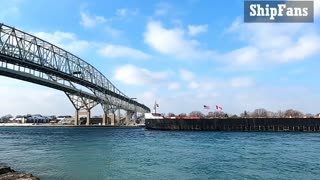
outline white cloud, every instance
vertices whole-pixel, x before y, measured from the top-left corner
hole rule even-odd
[[[75,40],[76,38],[75,39],[75,34],[67,32],[55,31],[54,33],[38,32],[34,33],[35,35],[36,36],[43,39],[49,41],[47,42],[57,43],[57,44],[64,41],[69,40]]]
[[[159,93],[157,89],[151,88],[153,89],[151,89],[144,91],[138,93],[136,97],[137,97],[139,102],[141,102],[150,108],[153,113],[154,111],[154,106],[155,100],[159,106],[158,108],[157,106],[157,112],[161,112],[160,113],[164,112],[164,108],[165,108],[167,103],[164,102],[161,96],[159,96]]]
[[[147,54],[139,50],[120,45],[114,45],[108,44],[110,45],[106,45],[99,50],[99,53],[105,57],[110,58],[126,58],[142,60],[150,58],[150,55]]]
[[[241,24],[243,20],[242,21],[241,17],[237,17],[232,23],[230,26],[230,27],[227,28],[225,32],[226,33],[234,32],[238,29]]]
[[[15,115],[35,114],[52,115],[60,115],[69,114],[73,115],[75,111],[70,101],[69,103],[67,98],[63,92],[52,89],[29,83],[13,79],[12,78],[0,77],[1,84],[0,87],[0,95],[1,101],[6,103],[0,103],[0,107],[1,111],[0,115],[10,114]],[[22,88],[16,88],[18,87],[24,87]]]
[[[139,15],[139,9],[135,8],[136,9],[122,8],[118,8],[120,9],[116,9],[115,13],[116,14],[106,19],[107,22],[119,22],[123,23],[125,21],[129,20],[129,22],[133,18]]]
[[[156,84],[167,81],[168,79],[169,73],[167,72],[156,72],[152,71],[142,68],[137,67],[133,65],[128,64],[123,66],[116,68],[114,76],[114,79],[121,82],[125,84],[134,85]]]
[[[189,83],[189,88],[194,89],[195,89],[199,88],[199,84],[197,82],[193,81]]]
[[[232,87],[236,88],[245,87],[249,87],[253,85],[254,84],[254,80],[252,78],[248,77],[234,77],[236,78],[232,78],[230,82]]]
[[[187,81],[192,81],[194,79],[194,75],[193,72],[187,70],[181,69],[180,72],[180,76],[182,80]]]
[[[185,33],[183,29],[179,28],[168,29],[164,28],[160,22],[156,21],[150,21],[147,25],[147,29],[144,35],[144,42],[157,51],[164,54],[176,57],[182,59],[204,59],[211,58],[216,54],[213,52],[208,50],[204,50],[200,48],[200,44],[198,41],[190,39],[190,40],[185,38]]]
[[[222,54],[220,58],[226,60],[234,65],[250,65],[274,63],[274,62],[279,63],[305,60],[319,53],[320,47],[319,42],[320,36],[315,25],[313,24],[299,24],[295,23],[289,24],[282,24],[262,23],[258,24],[242,23],[239,17],[237,18],[226,31],[227,35],[233,34],[237,35],[241,41],[246,42],[245,46],[233,50],[228,53]]]
[[[75,34],[67,32],[56,31],[52,33],[42,32],[38,32],[34,33],[35,36],[45,40],[53,44],[73,53],[77,54],[82,52],[90,46],[90,43],[87,41],[82,40],[78,40]]]
[[[180,88],[180,84],[177,82],[173,82],[168,85],[168,90],[178,90]]]
[[[64,93],[64,92],[35,84],[10,78],[0,76],[0,97],[1,101],[6,103],[0,103],[0,107],[1,111],[0,113],[0,117],[7,114],[18,115],[34,114],[51,115],[69,115],[74,116],[75,110],[72,104]],[[100,115],[103,113],[100,105],[98,105],[92,109],[92,115]],[[22,86],[24,88],[18,88]]]
[[[310,34],[310,35],[306,35],[299,38],[294,44],[287,48],[283,49],[283,51],[276,51],[271,53],[271,58],[276,59],[280,62],[286,62],[296,60],[301,60],[311,56],[320,52],[320,45],[318,44],[320,40],[320,35]]]
[[[117,9],[116,14],[119,16],[127,16],[128,12],[128,9],[124,8],[122,9]]]
[[[257,48],[251,47],[244,47],[232,51],[223,56],[223,59],[232,60],[232,62],[231,63],[235,65],[246,65],[251,64],[249,65],[254,65],[256,60],[257,60],[259,56],[259,52]]]
[[[138,13],[139,12],[138,9],[131,10],[127,8],[121,8],[116,10],[116,15],[121,17],[136,16]]]
[[[85,27],[88,28],[92,28],[99,24],[101,24],[107,21],[106,20],[104,17],[100,16],[95,16],[89,15],[89,14],[85,12],[81,12],[80,15],[81,15],[81,19],[80,24]]]
[[[114,38],[115,38],[119,37],[122,33],[122,31],[115,29],[110,26],[105,26],[105,30],[108,35]]]
[[[188,33],[190,36],[194,36],[199,34],[202,33],[207,32],[208,28],[208,25],[206,24],[204,25],[197,25],[199,26],[193,25],[189,25],[188,28]]]
[[[170,14],[168,13],[172,10],[172,6],[168,3],[162,2],[160,4],[159,2],[156,6],[156,9],[154,13],[155,16],[164,16],[168,14]]]

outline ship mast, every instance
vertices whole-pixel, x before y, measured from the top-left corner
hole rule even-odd
[[[154,109],[156,114],[156,108],[159,107],[159,103],[158,105],[156,101],[155,100]]]

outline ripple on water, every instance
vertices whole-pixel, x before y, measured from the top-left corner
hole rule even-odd
[[[43,127],[29,128],[0,127],[0,134],[1,138],[0,145],[0,162],[11,166],[18,170],[30,172],[44,179],[157,179],[318,179],[320,172],[320,158],[318,154],[320,147],[319,139],[320,134],[314,133],[266,133],[252,132],[248,133],[232,132],[207,132],[177,131],[151,131],[140,128],[136,129],[96,128],[57,128]]]

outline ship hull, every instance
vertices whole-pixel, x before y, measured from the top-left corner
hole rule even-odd
[[[279,131],[305,132],[320,132],[320,118],[236,118],[214,119],[168,119],[161,118],[157,119],[145,119],[145,129],[164,130],[182,130],[217,131],[268,131],[272,132]]]

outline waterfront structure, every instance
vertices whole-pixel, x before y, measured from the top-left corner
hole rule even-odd
[[[0,23],[0,75],[33,83],[63,91],[67,96],[75,108],[75,125],[79,125],[79,115],[86,115],[88,120],[86,124],[90,124],[91,109],[100,103],[104,112],[102,125],[117,125],[119,122],[113,122],[115,111],[121,109],[127,111],[126,120],[127,123],[137,112],[144,113],[151,112],[148,107],[134,100],[123,93],[117,88],[99,71],[87,62],[61,48],[41,39],[15,28]],[[79,85],[88,89],[88,91],[78,88]],[[109,113],[113,114],[113,117],[107,117]]]
[[[145,113],[145,123],[146,129],[165,130],[184,130],[223,131],[282,131],[316,132],[320,132],[320,118],[255,118],[214,118],[192,117],[188,116],[166,117],[159,116],[158,114]]]

